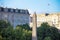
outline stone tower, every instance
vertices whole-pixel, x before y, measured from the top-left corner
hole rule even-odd
[[[37,40],[37,18],[36,11],[33,15],[33,22],[32,33],[32,40]]]

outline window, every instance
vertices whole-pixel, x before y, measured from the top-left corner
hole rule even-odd
[[[33,22],[33,17],[31,17],[30,20],[30,22]]]
[[[20,10],[21,13],[24,11]]]
[[[23,15],[25,12],[25,10],[22,10]]]
[[[15,12],[15,9],[13,9],[13,12]]]
[[[46,13],[45,16],[48,16],[50,14]]]
[[[8,12],[11,12],[11,9],[8,9]]]
[[[24,11],[28,14],[29,14],[28,10]]]
[[[11,12],[13,12],[13,9],[11,9]]]
[[[1,11],[4,11],[4,8],[1,8]]]
[[[18,10],[18,13],[20,13],[20,10]]]
[[[53,22],[53,24],[56,24],[56,19],[54,19]]]

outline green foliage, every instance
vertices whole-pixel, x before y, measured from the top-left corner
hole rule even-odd
[[[13,28],[10,23],[2,20],[0,20],[0,40],[32,40],[32,33],[31,29],[28,24],[20,25],[16,26],[16,28]],[[59,33],[57,28],[51,26],[47,23],[42,23],[40,27],[38,29],[37,27],[37,32],[38,40],[60,40],[60,33]]]
[[[31,34],[32,36],[31,31],[28,25],[26,24],[22,25],[19,25],[15,28],[18,29],[22,32],[19,33],[21,33],[20,40],[31,40]]]
[[[26,30],[31,30],[30,26],[28,24],[24,24],[23,25],[19,25],[15,26],[18,27],[18,26]]]
[[[37,32],[38,38],[38,40],[44,40],[45,37],[51,37],[52,40],[59,40],[59,33],[57,28],[53,27],[48,25],[48,23],[42,23],[41,25],[37,30],[38,34]]]
[[[6,21],[2,20],[0,20],[0,32],[9,26],[10,26],[10,23]]]
[[[44,40],[51,40],[51,37],[45,37]]]
[[[6,28],[6,29],[2,31],[2,34],[3,40],[8,40],[12,39],[13,32],[13,28],[11,27],[10,27]]]
[[[2,40],[2,36],[0,36],[0,40]]]
[[[16,26],[16,28],[13,28],[10,24],[10,23],[3,20],[0,20],[0,40],[31,40],[31,36],[32,34],[30,28],[28,24],[20,25]]]
[[[0,20],[0,40],[31,40],[31,34],[32,36],[31,30],[28,24],[20,25],[16,26],[16,28],[14,29],[9,22],[2,20]]]

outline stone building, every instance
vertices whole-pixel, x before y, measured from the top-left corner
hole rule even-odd
[[[47,22],[48,24],[57,28],[60,29],[60,13],[58,12],[54,13],[43,13],[37,14],[37,27],[39,27],[43,22]],[[30,16],[31,18],[30,26],[32,27],[33,23],[32,22],[33,15],[32,17],[33,14]]]
[[[13,24],[14,28],[15,26],[28,23],[29,25],[29,18],[30,14],[29,14],[28,10],[21,9],[17,9],[9,8],[0,7],[0,20],[5,20],[10,22],[12,26]]]

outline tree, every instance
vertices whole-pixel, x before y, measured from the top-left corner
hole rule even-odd
[[[51,37],[45,37],[44,40],[51,40]]]
[[[20,25],[16,26],[16,28],[13,28],[13,26],[11,26],[9,22],[2,20],[0,20],[0,40],[31,40],[32,34],[31,30],[28,24]]]
[[[31,29],[30,31],[29,25],[25,24],[23,25],[19,25],[15,28],[18,29],[19,29],[20,32],[18,32],[20,35],[20,40],[31,40],[31,35],[32,37]],[[18,35],[18,34],[17,33],[17,35]]]
[[[47,37],[51,37],[52,40],[59,40],[59,33],[57,28],[51,26],[47,23],[42,23],[41,25],[37,30],[38,34],[37,32],[38,40],[44,40],[46,36]]]
[[[13,27],[9,26],[11,27],[9,27],[2,31],[2,34],[3,40],[12,40],[13,34]]]
[[[11,29],[13,28],[9,22],[8,21],[0,20],[0,40],[2,38],[4,40],[9,40],[7,39],[11,37],[9,36],[13,33],[10,33],[14,30]]]
[[[0,40],[2,40],[2,36],[0,34]]]
[[[25,40],[31,40],[32,38],[32,32],[27,30],[24,30],[23,36],[24,34],[25,38],[24,36]]]
[[[9,22],[2,20],[0,20],[0,32],[9,26],[11,26]]]
[[[21,26],[17,26],[15,30],[14,29],[15,40],[22,40],[23,39],[22,34],[23,36],[23,30]]]
[[[21,27],[26,30],[31,30],[30,26],[28,24],[24,24],[22,25],[17,25],[16,28],[17,26]]]

